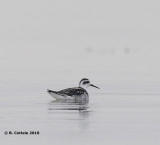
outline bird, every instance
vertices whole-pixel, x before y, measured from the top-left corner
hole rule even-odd
[[[86,92],[86,88],[91,87],[89,86],[94,87],[96,87],[94,88],[100,89],[100,88],[90,83],[90,80],[86,78],[82,78],[84,79],[81,79],[79,83],[79,87],[68,88],[63,90],[57,91],[50,90],[48,89],[47,91],[54,99],[59,100],[87,100],[88,102],[89,98],[89,95],[87,91]]]

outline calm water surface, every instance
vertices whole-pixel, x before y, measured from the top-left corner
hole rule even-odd
[[[44,86],[32,84],[19,83],[15,84],[13,83],[2,87],[0,101],[0,138],[1,138],[0,142],[6,145],[11,144],[21,144],[26,145],[30,144],[39,145],[49,144],[62,145],[73,145],[77,144],[90,145],[104,144],[115,145],[152,145],[150,144],[158,145],[160,144],[160,140],[159,136],[160,132],[160,95],[151,95],[115,94],[104,93],[96,91],[96,93],[89,89],[90,99],[89,103],[76,103],[72,102],[56,101],[47,94]],[[14,135],[14,131],[39,131],[40,135]],[[5,130],[13,132],[13,135],[4,135]],[[63,89],[63,84],[58,87]]]

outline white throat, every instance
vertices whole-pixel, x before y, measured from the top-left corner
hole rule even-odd
[[[84,89],[87,89],[88,87],[88,85],[80,85],[78,86]]]

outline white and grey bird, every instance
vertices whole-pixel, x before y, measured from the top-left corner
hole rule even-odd
[[[55,91],[49,90],[47,91],[51,96],[57,100],[89,100],[89,96],[87,91],[86,90],[87,87],[91,86],[99,89],[100,88],[90,83],[89,79],[83,78],[79,83],[79,87],[69,88],[59,91]]]

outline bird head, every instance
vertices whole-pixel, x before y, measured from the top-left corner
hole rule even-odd
[[[92,87],[96,87],[94,88],[100,89],[100,88],[90,83],[89,79],[85,78],[83,78],[79,83],[79,87],[86,88],[91,86]]]

